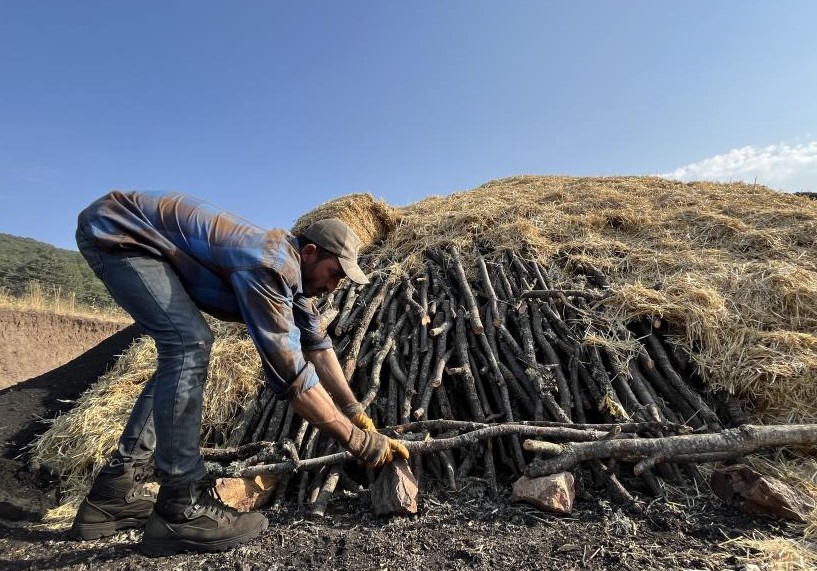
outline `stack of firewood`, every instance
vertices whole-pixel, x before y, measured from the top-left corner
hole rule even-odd
[[[570,277],[516,252],[473,252],[467,257],[453,247],[424,252],[423,263],[409,273],[390,260],[371,258],[372,280],[368,286],[346,285],[321,301],[320,307],[348,382],[379,428],[391,436],[403,439],[412,453],[412,469],[417,479],[441,481],[456,490],[468,476],[483,478],[496,490],[498,477],[524,474],[534,477],[582,467],[592,478],[605,483],[613,495],[632,501],[632,481],[656,496],[662,493],[660,481],[704,483],[696,464],[732,458],[759,448],[816,441],[815,431],[809,426],[749,427],[738,403],[724,394],[708,394],[688,356],[666,340],[659,318],[622,324],[610,323],[602,310],[611,287],[605,275],[588,265],[573,266]],[[212,474],[239,476],[279,473],[276,502],[291,492],[321,514],[335,489],[358,485],[346,476],[344,465],[352,457],[295,415],[286,402],[264,389],[244,415],[223,449],[206,451]]]

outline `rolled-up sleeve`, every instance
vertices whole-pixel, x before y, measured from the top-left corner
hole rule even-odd
[[[312,318],[307,319],[305,312],[295,304],[292,289],[276,271],[264,268],[235,271],[231,276],[231,282],[237,297],[239,308],[250,335],[259,353],[267,382],[276,393],[283,393],[296,385],[301,392],[307,390],[320,382],[313,366],[304,359],[302,350],[301,323],[295,323],[306,319],[310,324]]]

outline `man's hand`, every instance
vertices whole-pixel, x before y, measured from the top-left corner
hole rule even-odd
[[[395,454],[405,460],[409,459],[409,453],[405,446],[398,440],[391,439],[373,430],[354,429],[347,446],[351,453],[372,468],[377,468],[391,462]]]
[[[350,420],[354,425],[363,430],[377,430],[372,420],[365,412],[365,410],[359,402],[355,402],[354,404],[343,407],[342,411]]]

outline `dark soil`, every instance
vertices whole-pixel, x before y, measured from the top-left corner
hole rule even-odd
[[[383,519],[372,516],[365,493],[332,501],[328,516],[320,520],[309,519],[291,503],[278,512],[267,511],[271,527],[256,540],[228,552],[212,554],[185,553],[163,558],[146,558],[135,549],[142,533],[133,531],[102,540],[79,543],[69,540],[65,533],[42,530],[32,526],[0,530],[0,567],[9,571],[42,569],[173,570],[223,569],[252,570],[351,569],[357,570],[386,569],[394,571],[426,569],[551,569],[556,570],[743,569],[747,554],[734,546],[720,546],[725,540],[757,531],[786,536],[795,533],[784,524],[751,518],[719,507],[700,504],[690,508],[662,501],[652,503],[642,515],[634,516],[604,500],[586,498],[579,501],[572,517],[553,517],[526,506],[510,504],[506,494],[491,500],[477,480],[457,494],[431,491],[424,494],[417,517]]]
[[[131,341],[138,332],[128,328],[63,367],[0,392],[0,432],[4,446],[0,467],[0,570],[100,569],[110,571],[143,570],[234,570],[238,571],[314,569],[392,570],[481,569],[494,571],[535,569],[630,570],[661,569],[743,570],[749,554],[726,540],[758,532],[781,537],[799,537],[803,529],[786,522],[750,517],[725,506],[708,494],[688,502],[683,495],[673,501],[642,496],[639,511],[611,503],[605,491],[589,489],[580,493],[571,517],[555,516],[509,501],[512,480],[502,482],[499,494],[493,497],[482,480],[473,478],[457,493],[442,489],[436,481],[424,481],[419,501],[419,513],[413,517],[378,518],[373,515],[367,492],[346,493],[330,502],[327,517],[315,520],[300,510],[293,498],[279,510],[266,509],[271,527],[258,538],[229,552],[210,554],[185,553],[165,558],[147,558],[135,550],[142,532],[134,530],[101,540],[79,543],[69,539],[66,532],[50,530],[38,520],[46,508],[57,504],[58,482],[32,470],[21,451],[32,438],[45,428],[36,418],[49,418],[70,408],[71,404]]]
[[[17,383],[48,372],[70,361],[79,355],[93,348],[110,336],[122,330],[128,325],[126,321],[60,314],[39,310],[21,310],[10,308],[0,308],[0,389],[4,389]]]
[[[25,381],[0,390],[0,455],[4,458],[17,458],[24,451],[24,447],[49,426],[41,420],[51,419],[71,409],[76,399],[102,374],[115,363],[116,359],[143,332],[135,325],[131,325],[112,335],[63,365],[48,372]]]

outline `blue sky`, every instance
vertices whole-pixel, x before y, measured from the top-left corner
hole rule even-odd
[[[369,192],[395,205],[473,187],[492,179],[518,174],[616,175],[656,173],[683,179],[753,180],[787,191],[817,189],[817,1],[501,1],[455,0],[399,2],[149,1],[139,2],[2,0],[0,8],[0,231],[72,248],[75,213],[111,188],[185,190],[267,227],[289,227],[300,214],[333,197],[352,192]]]

